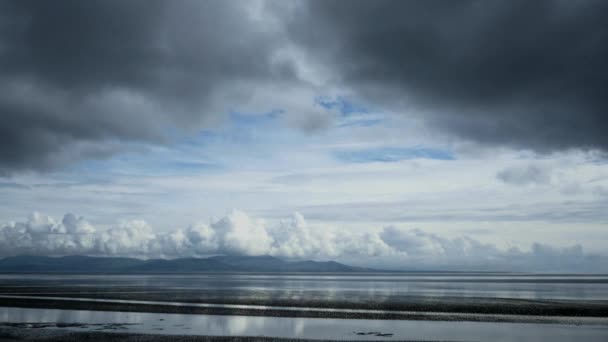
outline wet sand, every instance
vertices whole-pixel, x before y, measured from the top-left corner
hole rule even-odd
[[[416,313],[440,313],[488,315],[595,317],[608,317],[608,301],[574,300],[541,300],[506,298],[460,297],[382,296],[366,297],[343,293],[337,296],[321,292],[316,295],[287,294],[261,290],[237,291],[175,289],[141,286],[135,287],[49,286],[1,286],[0,291],[0,306],[81,309],[113,311],[132,311],[177,313],[311,317],[395,319],[417,319]],[[305,311],[291,310],[274,310],[270,308],[263,310],[248,308],[197,307],[186,305],[203,303],[217,305],[233,305],[300,308],[309,308]],[[66,300],[51,300],[50,297],[61,298],[83,298],[95,300],[144,301],[161,302],[154,305],[115,303],[77,302]],[[323,312],[328,309],[363,310],[388,311],[384,313]],[[407,317],[391,314],[390,311],[406,311],[412,313]],[[2,298],[2,296],[36,296],[42,299],[10,298]],[[439,319],[454,319],[447,314]],[[420,319],[429,319],[427,314]],[[319,311],[309,310],[317,307]],[[179,305],[162,305],[171,303]]]
[[[99,332],[78,332],[64,331],[53,329],[43,329],[33,330],[30,328],[16,327],[0,327],[0,342],[28,341],[41,342],[78,342],[85,341],[97,342],[101,341],[114,342],[163,342],[168,340],[176,342],[283,342],[304,342],[308,341],[323,342],[341,342],[334,340],[329,341],[319,340],[291,339],[264,337],[236,336],[193,336],[140,334]]]
[[[495,322],[526,323],[573,324],[591,324],[608,325],[608,317],[604,316],[582,315],[521,315],[517,314],[485,313],[474,312],[475,307],[471,304],[467,307],[470,312],[428,311],[368,311],[362,310],[357,312],[358,307],[354,306],[344,311],[339,309],[327,311],[322,308],[309,307],[304,310],[283,310],[279,308],[245,308],[204,307],[190,306],[186,303],[177,303],[133,304],[89,301],[85,299],[71,300],[62,300],[38,298],[0,298],[0,306],[11,307],[60,309],[126,312],[168,313],[191,314],[224,315],[290,317],[327,318],[360,319],[405,320],[448,321]],[[593,310],[586,313],[595,313]],[[579,307],[578,312],[583,310]]]

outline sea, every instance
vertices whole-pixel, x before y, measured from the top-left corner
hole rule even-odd
[[[283,307],[288,303],[298,303],[291,310],[306,310],[304,303],[409,303],[418,301],[453,302],[458,303],[504,301],[534,305],[549,303],[584,303],[608,305],[608,275],[594,274],[459,273],[455,272],[410,272],[406,273],[348,273],[342,274],[308,273],[271,274],[257,273],[157,274],[144,275],[58,274],[0,274],[0,305],[3,298],[43,298],[107,300],[164,302],[179,305],[211,299],[212,304],[220,302],[223,297],[235,305],[242,301],[245,307],[278,300]],[[175,335],[250,336],[335,340],[389,340],[462,341],[608,341],[608,317],[595,317],[581,324],[524,322],[413,320],[354,319],[297,317],[273,317],[238,315],[216,315],[152,313],[5,307],[0,307],[0,325],[11,323],[52,324],[81,331],[89,329],[121,332]]]

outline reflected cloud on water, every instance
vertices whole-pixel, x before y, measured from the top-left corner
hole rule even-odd
[[[137,275],[0,275],[0,287],[46,287],[59,289],[71,287],[88,288],[104,288],[106,292],[115,289],[140,289],[170,291],[202,291],[207,296],[242,298],[252,298],[264,300],[278,299],[297,300],[343,300],[347,299],[372,300],[377,302],[392,301],[401,296],[510,298],[525,299],[605,300],[608,296],[608,275],[570,275],[466,274],[414,274],[323,275],[315,274],[223,274]]]
[[[149,333],[173,335],[255,336],[341,340],[347,339],[354,340],[385,340],[389,339],[466,341],[475,340],[510,341],[529,341],[548,340],[561,342],[572,341],[605,341],[608,337],[608,326],[599,326],[548,324],[469,322],[369,320],[273,317],[199,315],[120,312],[16,308],[0,307],[0,321],[4,323],[77,323],[81,325],[68,325],[64,329],[79,330],[105,330],[139,333]]]

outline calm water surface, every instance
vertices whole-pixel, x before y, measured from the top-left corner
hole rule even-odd
[[[608,301],[608,275],[556,275],[449,273],[418,273],[348,274],[336,275],[302,273],[298,274],[195,274],[149,275],[112,275],[0,274],[0,295],[45,295],[50,296],[75,295],[85,298],[91,293],[106,292],[145,294],[144,298],[155,293],[192,293],[206,297],[275,298],[329,300],[354,299],[374,302],[398,300],[405,297],[500,298],[545,300]],[[69,310],[15,308],[0,307],[0,322],[69,323],[82,323],[88,326],[67,328],[81,330],[102,330],[110,328],[91,324],[132,324],[111,328],[117,331],[145,333],[237,336],[261,336],[320,339],[435,340],[464,341],[608,341],[608,325],[578,325],[515,323],[340,319],[164,314],[124,312],[104,312]],[[375,333],[393,335],[379,336]]]
[[[24,286],[55,287],[59,290],[63,287],[95,287],[109,289],[113,287],[150,288],[161,290],[199,290],[208,292],[223,291],[234,293],[262,292],[274,295],[301,298],[317,296],[334,297],[355,296],[372,300],[376,297],[407,296],[438,297],[474,297],[497,298],[539,299],[594,300],[608,300],[608,275],[536,275],[520,274],[432,273],[407,273],[405,274],[359,274],[337,275],[313,274],[242,274],[154,275],[18,275],[5,274],[0,275],[0,292],[3,287]]]
[[[258,336],[264,336],[288,338],[374,340],[474,341],[608,341],[608,326],[513,323],[459,322],[334,319],[269,317],[196,315],[138,313],[43,309],[9,308],[0,307],[0,322],[29,322],[36,323],[47,322],[97,324],[107,324],[114,323],[127,324],[116,330],[122,332],[166,334],[171,335]],[[75,330],[104,330],[96,325],[68,328]],[[377,336],[377,333],[393,335]]]

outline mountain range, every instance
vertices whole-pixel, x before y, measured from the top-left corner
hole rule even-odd
[[[57,257],[35,256],[16,256],[0,259],[0,272],[21,273],[51,272],[64,273],[185,273],[208,272],[358,272],[375,271],[371,269],[350,266],[333,261],[320,262],[311,260],[301,261],[293,261],[285,260],[271,256],[216,256],[205,258],[153,259],[144,260],[133,258],[110,257],[72,256]]]

